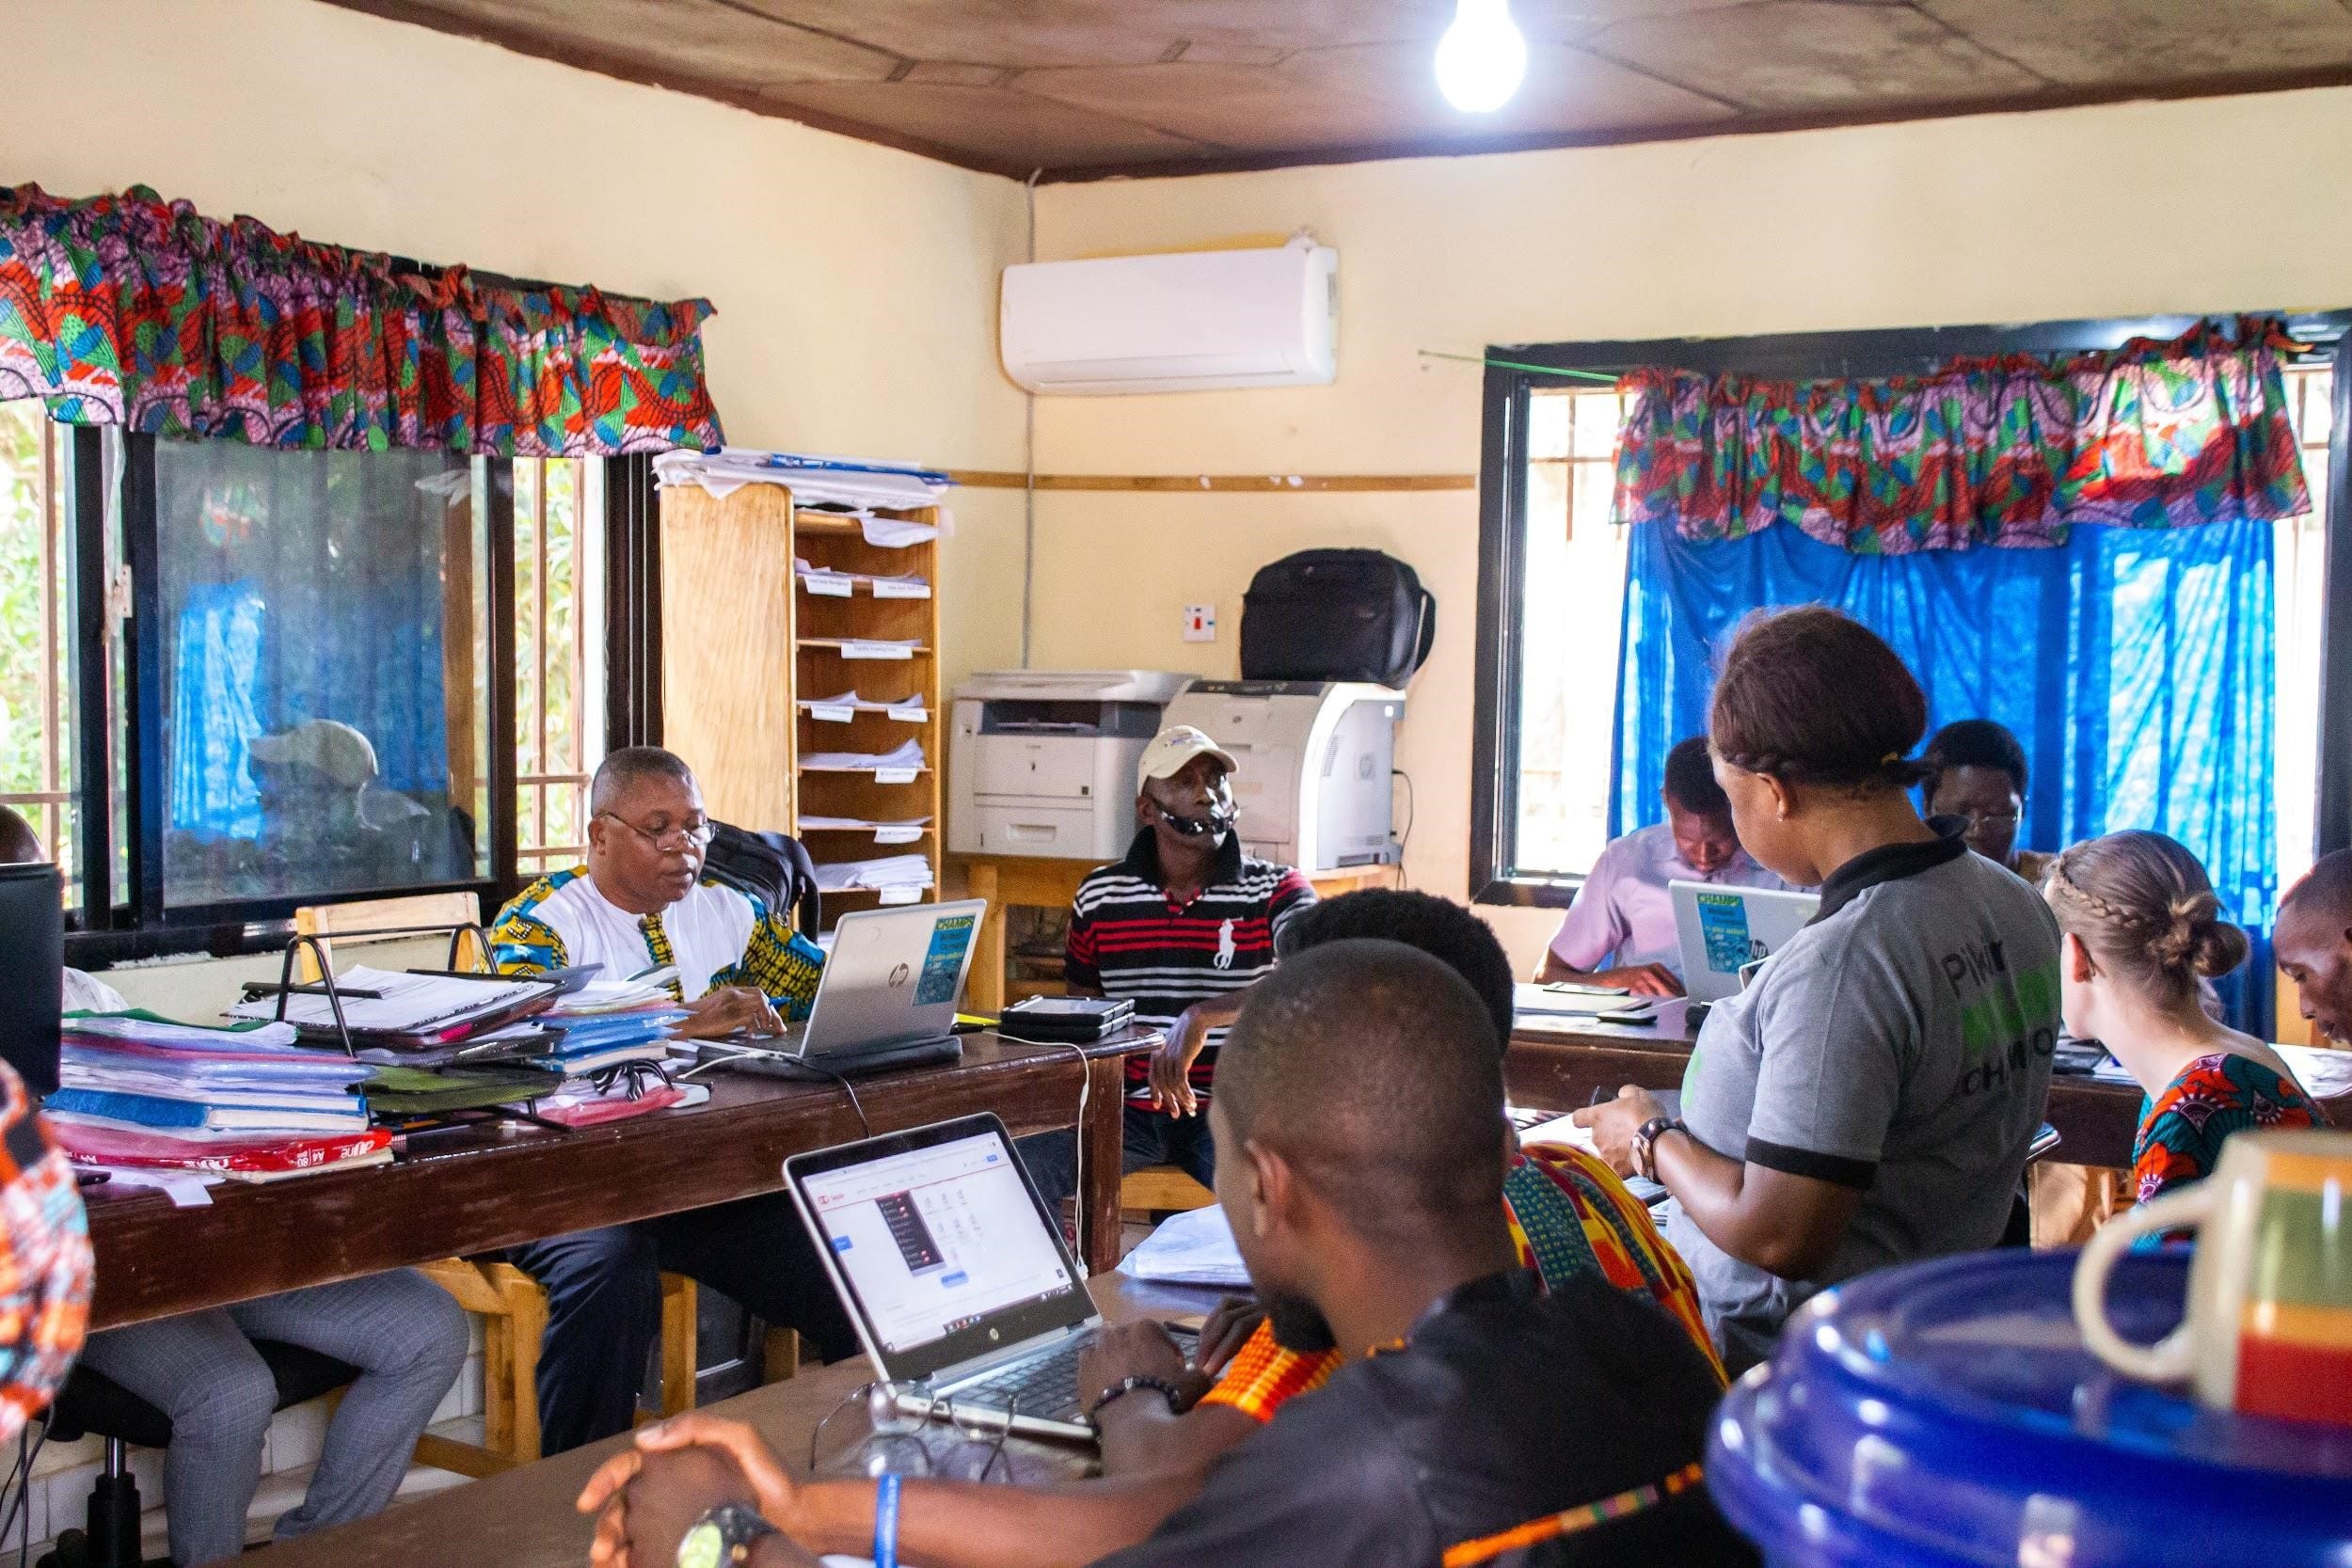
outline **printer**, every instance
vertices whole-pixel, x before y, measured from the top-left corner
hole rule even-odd
[[[1167,705],[1163,723],[1198,726],[1233,755],[1239,765],[1233,784],[1243,845],[1257,857],[1310,872],[1394,862],[1399,851],[1391,837],[1394,731],[1406,709],[1404,692],[1362,683],[1272,680],[1193,681]]]
[[[948,766],[949,800],[947,846],[951,852],[1081,859],[1098,864],[1120,860],[1135,835],[1136,771],[1145,747],[1163,725],[1163,710],[1190,677],[1160,671],[1016,671],[977,672],[958,689],[953,705]]]

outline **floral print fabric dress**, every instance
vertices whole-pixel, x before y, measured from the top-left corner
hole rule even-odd
[[[2137,1202],[2145,1202],[2167,1190],[2202,1180],[2215,1168],[2226,1138],[2242,1130],[2327,1126],[2326,1117],[2292,1079],[2251,1058],[2226,1052],[2192,1060],[2159,1095],[2144,1103],[2135,1150],[2133,1183]]]

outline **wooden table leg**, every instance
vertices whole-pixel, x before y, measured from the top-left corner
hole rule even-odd
[[[1123,1114],[1126,1083],[1123,1058],[1113,1056],[1091,1059],[1089,1065],[1089,1086],[1086,1119],[1078,1130],[1082,1159],[1082,1184],[1077,1196],[1078,1243],[1081,1257],[1091,1274],[1102,1274],[1117,1266],[1120,1250],[1120,1192],[1122,1178]]]
[[[969,1010],[991,1018],[1000,1015],[1004,1004],[1006,982],[1006,912],[1000,901],[997,867],[982,860],[967,863],[968,895],[987,903],[966,989]]]

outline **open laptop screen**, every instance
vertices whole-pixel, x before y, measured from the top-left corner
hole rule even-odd
[[[1092,1307],[1057,1229],[1050,1225],[996,1118],[982,1116],[796,1159],[787,1165],[798,1197],[878,1359],[894,1378],[919,1376],[1087,1320]]]

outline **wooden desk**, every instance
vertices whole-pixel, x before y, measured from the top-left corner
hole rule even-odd
[[[510,1568],[580,1568],[585,1561],[592,1522],[573,1512],[572,1502],[595,1468],[628,1440],[618,1437],[391,1508],[372,1519],[309,1536],[239,1560],[257,1568],[343,1568],[361,1562],[375,1568],[441,1568],[457,1561]],[[748,1422],[757,1429],[793,1472],[803,1473],[816,1427],[843,1399],[873,1375],[862,1355],[707,1406],[709,1413]],[[1117,1323],[1150,1314],[1165,1319],[1196,1319],[1213,1307],[1219,1293],[1139,1285],[1116,1273],[1098,1275],[1091,1287],[1104,1316]],[[1008,1446],[1019,1481],[1067,1481],[1084,1474],[1084,1454],[1073,1447],[1017,1440]],[[828,1447],[852,1418],[846,1416],[826,1431]]]
[[[1005,1006],[1006,943],[1005,911],[1009,906],[1068,909],[1083,878],[1097,866],[1088,860],[959,854],[950,859],[963,869],[969,897],[985,899],[988,905],[967,984],[967,1006],[977,1013],[993,1016]],[[1384,863],[1306,874],[1320,897],[1328,898],[1363,888],[1398,886],[1401,868]]]
[[[1534,1017],[1520,1018],[1505,1059],[1506,1091],[1512,1104],[1562,1112],[1583,1108],[1597,1089],[1614,1090],[1628,1082],[1650,1089],[1679,1089],[1692,1047],[1683,1003],[1661,1004],[1656,1025],[1642,1027]],[[2139,1088],[2061,1074],[2054,1079],[2045,1117],[2062,1137],[2051,1158],[2068,1164],[2113,1167],[2130,1166],[2142,1095]],[[2352,1052],[2281,1045],[2278,1047],[2306,1088],[2338,1125],[2352,1125]]]
[[[711,1072],[707,1104],[566,1133],[510,1122],[412,1136],[394,1164],[257,1186],[230,1182],[213,1188],[211,1206],[179,1210],[155,1191],[86,1189],[96,1266],[95,1330],[601,1226],[632,1221],[781,1190],[786,1156],[862,1137],[860,1120],[838,1085]],[[992,1110],[1018,1135],[1074,1126],[1081,1073],[1073,1051],[1019,1044],[982,1035],[967,1037],[961,1062],[855,1079],[857,1098],[876,1133]],[[1086,1049],[1086,1183],[1079,1204],[1081,1255],[1098,1270],[1117,1261],[1123,1057],[1157,1044],[1157,1035],[1133,1030]]]

